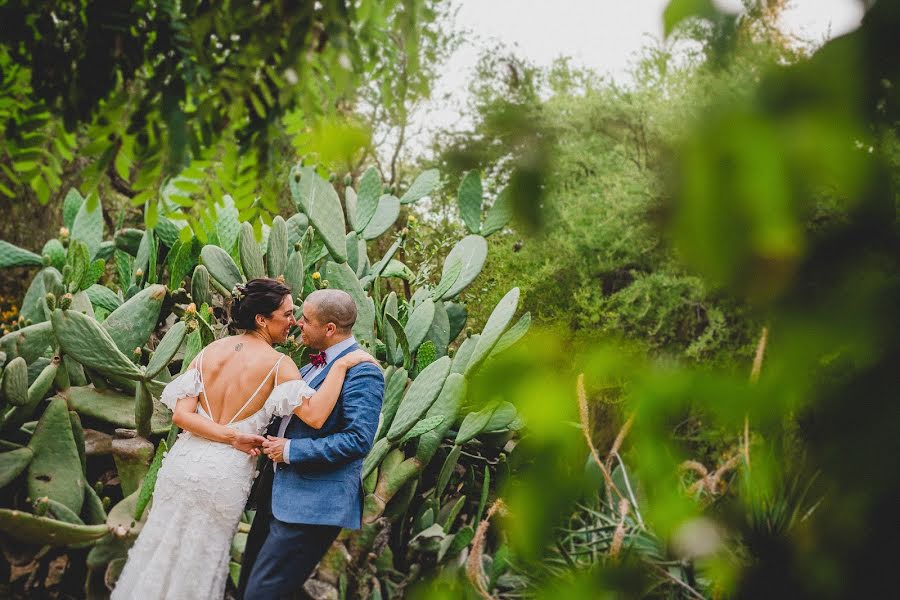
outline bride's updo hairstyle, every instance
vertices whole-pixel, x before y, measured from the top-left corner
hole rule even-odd
[[[244,284],[239,284],[232,290],[231,323],[233,327],[245,330],[255,330],[257,326],[255,320],[257,314],[269,318],[282,303],[285,297],[291,295],[291,289],[276,280],[268,278],[256,278]]]

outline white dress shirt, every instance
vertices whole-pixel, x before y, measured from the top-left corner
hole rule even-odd
[[[351,335],[350,337],[329,347],[325,351],[325,365],[314,367],[307,372],[303,379],[308,385],[338,356],[351,346],[356,343],[355,337]],[[278,437],[283,438],[291,418],[294,415],[287,415],[282,418],[278,431]],[[283,451],[283,458],[285,463],[289,465],[290,445],[290,440],[286,440]]]

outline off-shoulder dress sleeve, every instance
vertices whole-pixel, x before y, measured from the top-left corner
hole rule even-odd
[[[273,390],[269,397],[268,401],[272,407],[272,415],[280,417],[289,415],[305,400],[309,398],[317,392],[301,379],[296,379],[279,384]]]
[[[174,412],[178,400],[185,397],[189,397],[198,396],[203,389],[199,369],[192,368],[180,375],[166,385],[161,394],[160,401],[167,407]]]

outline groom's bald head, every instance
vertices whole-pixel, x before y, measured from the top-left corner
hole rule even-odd
[[[304,304],[308,303],[314,307],[317,319],[323,324],[334,323],[336,331],[343,334],[349,334],[354,326],[357,316],[357,306],[352,297],[345,291],[334,289],[321,289],[311,293],[304,299]]]

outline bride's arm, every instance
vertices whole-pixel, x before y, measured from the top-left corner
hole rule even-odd
[[[178,400],[171,421],[180,428],[212,441],[226,443],[253,456],[258,456],[260,452],[259,448],[264,440],[262,436],[240,432],[236,430],[214,422],[200,415],[196,412],[199,401],[199,396],[186,396]]]
[[[308,425],[316,429],[321,428],[333,410],[341,391],[347,371],[352,367],[362,362],[371,362],[377,365],[377,361],[370,355],[362,350],[356,350],[334,361],[325,379],[317,391],[307,401],[303,402],[294,409],[294,414]]]

